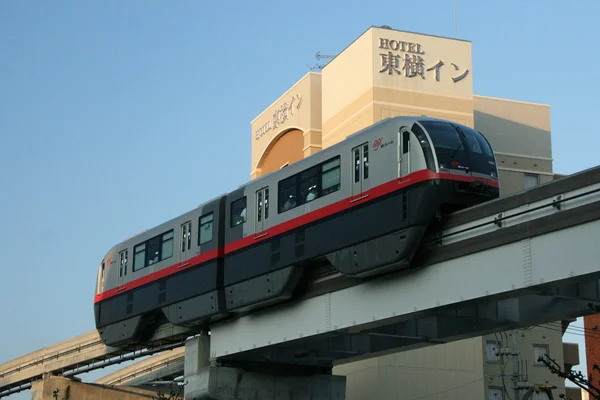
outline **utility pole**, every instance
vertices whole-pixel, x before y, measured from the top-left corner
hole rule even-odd
[[[518,331],[515,329],[513,332],[513,370],[514,392],[514,400],[520,400],[520,393],[519,384],[520,380],[519,361],[519,356],[517,340]]]

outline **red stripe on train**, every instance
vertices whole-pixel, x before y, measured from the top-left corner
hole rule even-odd
[[[486,185],[492,186],[497,188],[499,185],[497,181],[475,178],[468,176],[446,173],[438,173],[428,170],[421,170],[404,177],[395,179],[366,191],[358,195],[353,196],[302,215],[294,219],[282,223],[263,231],[225,245],[224,250],[225,255],[230,253],[259,242],[295,229],[303,225],[311,223],[320,219],[346,210],[358,205],[380,197],[414,184],[430,180],[457,180],[467,182],[472,182],[479,181]]]
[[[133,281],[96,295],[94,301],[96,303],[114,296],[144,285],[186,269],[194,265],[205,262],[262,241],[295,229],[301,226],[343,211],[414,184],[431,180],[457,180],[467,182],[479,181],[486,185],[499,188],[498,181],[447,173],[438,173],[428,170],[421,170],[404,177],[395,179],[359,194],[318,209],[260,232],[225,245],[224,249],[215,249],[196,256],[184,262],[179,263],[137,279]]]
[[[187,269],[194,265],[212,260],[223,255],[222,249],[214,249],[193,257],[186,261],[181,262],[139,278],[125,284],[96,295],[93,302],[96,303],[106,299],[152,282],[165,277]]]

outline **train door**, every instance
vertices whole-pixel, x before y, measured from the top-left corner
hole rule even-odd
[[[256,191],[256,202],[255,233],[261,233],[265,228],[265,223],[269,216],[269,189],[270,188],[266,187]]]
[[[191,243],[192,225],[192,221],[188,221],[181,225],[181,243],[180,250],[181,248],[180,262],[186,261],[189,258],[191,250]]]
[[[398,176],[401,177],[406,176],[410,174],[410,131],[404,127],[399,130],[398,136]]]
[[[369,189],[370,189],[369,180],[370,171],[369,170],[369,154],[368,143],[364,143],[359,146],[352,149],[353,170],[352,183],[353,188],[352,193],[353,196],[361,194]]]
[[[126,275],[127,275],[128,263],[128,249],[119,252],[119,268],[118,281],[118,285],[121,285],[125,283]]]

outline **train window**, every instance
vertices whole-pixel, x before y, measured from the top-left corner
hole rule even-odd
[[[321,195],[325,195],[331,193],[340,189],[340,159],[341,158],[337,157],[334,159],[322,165],[321,184]]]
[[[192,229],[192,225],[191,221],[189,222],[188,223],[188,228],[187,245],[187,249],[189,250],[191,249],[191,245]]]
[[[364,179],[367,179],[369,175],[369,171],[368,152],[368,144],[365,144],[363,147],[363,159],[364,157],[363,166],[363,173]]]
[[[311,201],[315,199],[336,191],[340,189],[340,157],[338,156],[283,180],[278,183],[278,209],[280,213]]]
[[[147,255],[146,259],[147,261],[147,265],[149,266],[159,262],[160,260],[160,237],[154,237],[147,242],[147,252],[146,250]]]
[[[127,258],[128,250],[125,250],[120,252],[119,272],[119,276],[121,277],[127,274]]]
[[[246,222],[246,210],[247,204],[246,197],[243,197],[231,203],[231,227],[234,227],[238,225],[242,224]]]
[[[402,153],[405,154],[409,152],[409,140],[410,134],[407,130],[403,130],[402,133]]]
[[[267,219],[269,215],[269,188],[266,188],[264,192],[264,218]]]
[[[299,191],[300,201],[304,203],[314,200],[317,196],[318,188],[317,190],[318,174],[318,166],[314,167],[300,173],[299,176]]]
[[[296,175],[279,182],[279,213],[286,211],[293,208],[297,205],[296,196]]]
[[[133,270],[134,272],[172,257],[174,244],[174,236],[173,229],[160,235],[158,235],[144,242],[139,244],[134,247],[134,259]]]
[[[200,217],[199,222],[199,245],[207,243],[211,241],[213,236],[213,212]]]
[[[354,173],[354,182],[358,182],[360,179],[360,149],[358,148],[354,150],[354,162],[355,166]]]
[[[141,269],[145,267],[146,254],[145,250],[146,250],[146,243],[142,243],[134,247],[134,263],[133,270],[134,272]]]
[[[181,243],[181,252],[185,252],[187,233],[187,223],[186,223],[182,225],[182,233],[181,238],[182,236]]]
[[[262,220],[262,205],[263,201],[262,197],[263,193],[262,191],[258,191],[257,194],[257,220],[260,221]]]
[[[174,231],[172,230],[162,235],[162,245],[160,261],[170,258],[173,254],[174,240]]]

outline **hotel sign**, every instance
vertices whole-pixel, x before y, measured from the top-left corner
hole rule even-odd
[[[381,69],[378,71],[383,74],[404,76],[408,78],[420,77],[425,80],[427,75],[433,75],[435,80],[439,82],[443,74],[446,79],[450,79],[455,83],[464,79],[469,73],[469,69],[463,70],[456,64],[451,62],[448,64],[452,67],[454,74],[450,75],[444,75],[446,64],[444,60],[430,61],[425,61],[425,52],[421,44],[388,39],[384,38],[379,38],[379,49],[387,50],[387,52],[379,53],[381,61]]]
[[[255,131],[255,139],[257,140],[271,130],[278,127],[289,119],[289,117],[294,115],[294,111],[299,109],[302,102],[302,95],[295,94],[297,95],[291,97],[290,101],[285,102],[275,109],[272,119],[268,121],[260,127]]]

